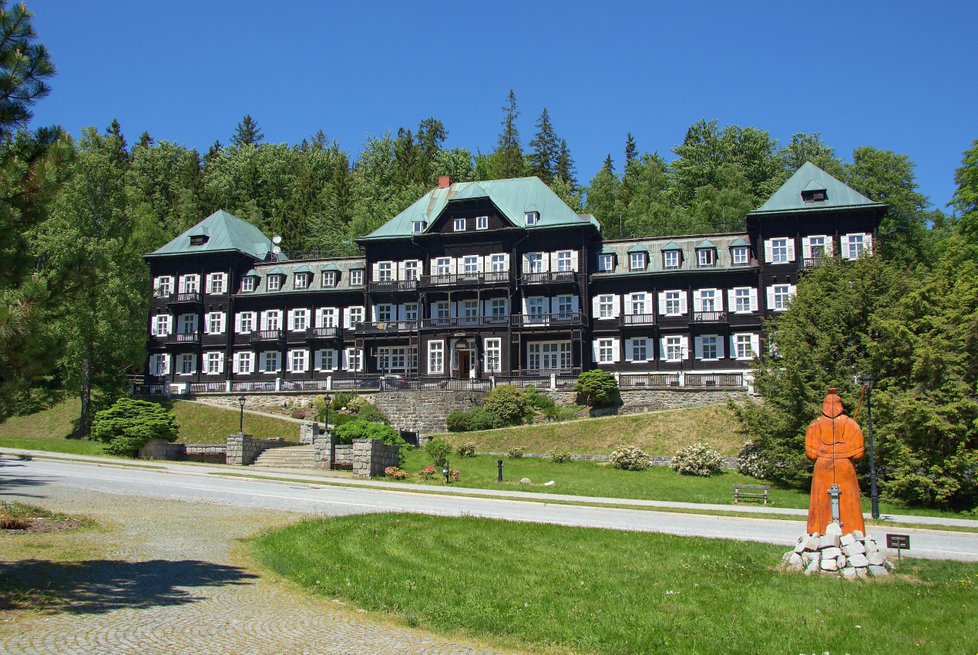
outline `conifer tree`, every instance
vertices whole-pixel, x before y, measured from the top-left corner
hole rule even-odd
[[[614,234],[620,236],[622,232],[622,218],[619,212],[618,196],[620,188],[620,181],[614,171],[614,163],[609,153],[602,167],[592,180],[587,191],[585,210],[596,217],[606,228],[614,226],[613,230],[605,230],[606,235]]]
[[[255,120],[247,113],[242,120],[237,126],[234,134],[231,139],[232,145],[238,148],[249,145],[258,145],[264,138],[264,136]]]
[[[527,158],[530,174],[538,177],[547,184],[551,184],[555,177],[557,161],[560,154],[560,144],[550,121],[548,110],[544,108],[537,122],[537,131],[530,143],[531,151]]]
[[[45,80],[54,75],[55,70],[45,46],[36,42],[37,37],[31,21],[32,13],[28,11],[24,3],[17,3],[8,10],[5,0],[0,0],[0,137],[5,138],[18,128],[25,127],[32,115],[30,107],[51,91]]]
[[[499,136],[496,150],[493,154],[492,171],[493,177],[499,179],[521,177],[526,173],[526,167],[520,141],[518,128],[516,124],[519,114],[514,91],[510,89],[506,103],[503,108],[504,116],[502,123],[503,129]]]
[[[555,166],[555,178],[564,180],[572,190],[576,190],[578,186],[574,162],[565,139],[561,139]]]

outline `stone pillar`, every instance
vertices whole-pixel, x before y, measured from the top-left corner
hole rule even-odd
[[[385,468],[399,465],[399,446],[388,445],[379,440],[358,439],[353,441],[353,473],[355,477],[367,479],[374,476],[383,474]]]
[[[300,444],[312,444],[319,435],[321,433],[317,422],[305,422],[300,425]]]
[[[248,435],[241,433],[236,433],[227,436],[226,460],[226,464],[231,465],[246,466],[252,464],[260,452],[261,448],[252,435]]]
[[[313,439],[312,443],[314,451],[314,464],[316,468],[327,470],[334,470],[336,459],[335,445],[336,447],[335,437],[327,431],[326,433],[318,435]]]

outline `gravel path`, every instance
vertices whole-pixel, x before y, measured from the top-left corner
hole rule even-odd
[[[97,536],[105,547],[101,559],[69,564],[38,560],[0,563],[0,575],[40,582],[52,579],[63,583],[68,606],[55,612],[5,611],[0,623],[0,654],[168,655],[215,653],[231,655],[422,653],[427,655],[491,653],[492,649],[445,640],[424,632],[373,620],[355,609],[293,590],[289,584],[261,575],[247,565],[238,540],[297,519],[297,514],[242,510],[223,505],[105,494],[53,484],[30,490],[31,498],[0,493],[0,499],[26,501],[58,511],[87,515],[111,529]],[[28,535],[6,534],[1,540],[17,539]]]

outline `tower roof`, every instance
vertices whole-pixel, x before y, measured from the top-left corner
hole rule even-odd
[[[214,253],[238,251],[259,260],[264,260],[273,247],[272,241],[254,225],[223,210],[219,210],[145,257],[155,257],[203,253],[210,254]]]
[[[874,202],[810,162],[806,162],[760,207],[748,214],[748,216],[791,212],[835,210],[862,207],[885,207],[884,203]]]

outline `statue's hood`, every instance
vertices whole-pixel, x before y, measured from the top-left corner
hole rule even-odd
[[[837,394],[835,388],[830,388],[828,393],[823,400],[822,413],[825,416],[829,418],[835,418],[843,414],[844,412],[841,399]]]

